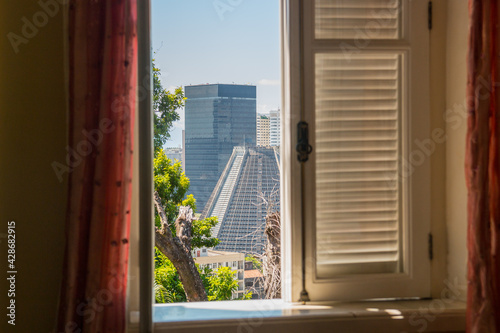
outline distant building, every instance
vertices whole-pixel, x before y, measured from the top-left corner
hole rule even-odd
[[[252,270],[244,270],[244,278],[245,288],[246,292],[252,292],[252,299],[261,299],[265,298],[263,274],[259,270],[256,269]]]
[[[259,269],[255,269],[252,261],[245,261],[244,279],[246,292],[252,292],[252,299],[261,299],[265,298],[264,283],[264,277],[262,273]]]
[[[233,299],[240,298],[245,293],[244,280],[245,279],[244,270],[245,256],[241,253],[218,251],[204,248],[202,249],[195,249],[191,252],[196,263],[202,268],[208,267],[209,268],[215,270],[221,267],[230,267],[235,273],[235,277],[238,281],[238,290],[232,294]]]
[[[270,120],[268,116],[262,114],[258,114],[257,117],[257,146],[261,146],[266,147],[270,146]]]
[[[175,159],[181,162],[182,164],[182,154],[183,156],[182,148],[165,148],[164,151],[167,157],[172,160],[173,163]]]
[[[182,166],[184,173],[185,171],[185,130],[182,130],[182,148],[183,146],[182,153]]]
[[[281,124],[280,114],[281,112],[279,108],[278,110],[276,110],[270,111],[269,117],[270,121],[270,146],[280,146]]]
[[[215,250],[262,254],[264,250],[266,239],[264,234],[265,218],[267,211],[267,206],[261,197],[273,203],[275,210],[279,211],[279,191],[280,185],[279,180],[280,176],[279,167],[279,149],[268,147],[235,147],[226,167],[219,180],[203,212],[201,217],[217,216],[219,223],[212,229],[213,235],[221,241]]]
[[[197,201],[197,205],[201,210],[205,205],[229,159],[235,146],[256,146],[256,87],[248,85],[209,84],[205,85],[185,86],[185,94],[187,98],[185,105],[185,172],[190,181],[189,193],[194,195]]]

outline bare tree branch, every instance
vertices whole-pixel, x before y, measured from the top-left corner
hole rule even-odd
[[[266,224],[265,233],[267,237],[267,243],[263,262],[264,288],[267,299],[277,298],[281,298],[281,250],[280,243],[281,231],[280,216],[279,212],[268,213],[266,216]]]

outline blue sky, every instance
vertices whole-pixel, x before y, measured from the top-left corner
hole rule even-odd
[[[279,0],[152,0],[152,26],[153,48],[156,66],[162,71],[161,82],[166,89],[193,84],[218,83],[252,84],[257,86],[257,112],[267,112],[280,107],[280,53],[279,30]],[[184,126],[184,111],[180,110],[181,120],[174,125],[172,139],[165,146],[176,147],[181,145],[181,130]]]

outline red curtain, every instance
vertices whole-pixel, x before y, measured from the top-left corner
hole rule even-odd
[[[69,98],[69,141],[67,158],[69,177],[68,201],[66,225],[66,248],[57,327],[57,332],[126,332],[126,301],[132,166],[132,149],[137,73],[136,0],[70,0],[68,20]]]
[[[469,0],[469,12],[470,24],[468,58],[467,97],[468,121],[466,163],[466,175],[468,190],[468,278],[467,319],[467,332],[500,332],[500,245],[499,232],[500,228],[499,185],[499,119],[500,94],[499,89],[499,43],[498,0]]]

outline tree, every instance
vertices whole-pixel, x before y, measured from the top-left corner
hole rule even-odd
[[[155,299],[157,303],[164,303],[183,302],[187,301],[186,295],[182,284],[175,268],[171,261],[163,255],[160,251],[156,249],[155,258]],[[216,270],[206,267],[202,269],[196,265],[208,297],[209,301],[227,300],[231,299],[232,293],[237,290],[238,284],[235,279],[235,275],[228,267],[222,267]],[[252,293],[248,292],[240,299],[251,299]]]
[[[173,122],[179,120],[180,118],[177,110],[183,107],[185,99],[182,87],[177,87],[173,93],[163,88],[160,78],[161,74],[160,69],[156,67],[153,59],[153,100],[154,122],[154,147],[155,153],[160,150],[165,143],[170,137],[170,132]]]
[[[186,206],[179,207],[179,216],[175,222],[176,236],[173,236],[165,211],[162,206],[158,192],[155,191],[154,196],[155,205],[161,222],[161,227],[155,227],[155,245],[172,263],[177,270],[185,292],[188,301],[206,301],[207,297],[205,289],[191,253],[191,239],[193,212],[191,208]]]
[[[188,301],[198,301],[207,300],[206,293],[198,271],[191,255],[193,215],[194,208],[196,210],[195,200],[192,195],[183,200],[189,186],[189,180],[182,171],[180,163],[172,163],[161,148],[170,136],[170,132],[173,122],[180,119],[177,110],[183,106],[185,98],[181,87],[177,88],[173,94],[161,86],[160,71],[153,63],[153,100],[154,122],[154,149],[155,153],[154,166],[155,205],[157,214],[155,216],[155,245],[160,252],[167,257],[175,268],[178,278],[181,282]],[[210,234],[206,229],[211,229],[217,222],[212,219],[195,222],[196,231],[202,231],[194,237],[196,247],[202,243],[217,244],[217,240],[211,239]],[[155,292],[160,300],[173,299],[171,290],[167,290],[164,284],[155,283]],[[160,275],[173,281],[177,279],[171,267],[164,266],[155,270],[155,277]],[[178,214],[175,224],[171,223]]]
[[[183,200],[189,187],[189,180],[185,175],[183,171],[180,162],[173,163],[171,159],[169,159],[163,150],[161,148],[156,152],[153,164],[154,172],[154,187],[160,197],[162,206],[164,207],[168,222],[169,221],[174,221],[177,216],[179,206],[183,205],[191,207],[195,211],[196,207],[195,200],[192,195],[188,196],[186,200]],[[159,216],[157,214],[155,224],[159,227]]]
[[[177,271],[171,261],[156,248],[155,249],[155,269],[154,273],[155,299],[157,303],[162,303],[185,302],[187,299]]]
[[[155,292],[159,301],[180,301],[184,300],[193,301],[207,300],[206,292],[199,273],[191,255],[191,248],[214,247],[219,243],[218,239],[211,236],[211,230],[217,223],[216,217],[199,220],[193,218],[196,201],[192,195],[188,195],[186,199],[183,199],[189,187],[189,180],[185,175],[179,162],[172,163],[161,148],[156,154],[154,161],[155,206],[157,214],[155,216],[155,244],[159,251],[171,262],[172,266],[165,265],[162,269],[156,267],[155,278],[160,275],[164,277],[161,284],[155,285]],[[178,289],[178,282],[182,283],[185,295],[181,295]],[[171,290],[177,290],[172,296],[168,296]],[[179,215],[175,224],[170,222],[175,220],[176,215]],[[172,282],[165,284],[165,279]]]
[[[268,211],[266,218],[265,233],[267,240],[264,256],[264,266],[263,264],[265,298],[270,299],[277,298],[281,298],[281,246],[280,242],[281,232],[281,221],[279,212],[272,212]]]
[[[156,154],[154,161],[154,187],[159,196],[161,204],[165,211],[167,217],[167,221],[175,221],[180,206],[186,206],[191,208],[194,214],[196,211],[196,200],[191,194],[184,198],[189,187],[189,180],[185,175],[183,171],[180,162],[173,163],[166,155],[161,148]],[[216,217],[210,217],[202,220],[194,219],[192,222],[192,235],[191,244],[193,248],[198,248],[205,247],[210,248],[214,247],[220,243],[218,239],[211,236],[211,230],[218,222]],[[155,219],[155,225],[161,228],[160,217],[157,213]],[[173,223],[169,225],[172,233],[177,234]]]
[[[212,217],[201,220],[194,219],[193,215],[196,210],[196,201],[192,194],[184,198],[189,187],[189,180],[185,175],[179,162],[172,162],[161,148],[170,136],[170,132],[173,122],[179,119],[177,110],[183,106],[185,100],[182,88],[177,88],[173,94],[163,88],[160,79],[160,70],[153,65],[153,79],[154,139],[155,156],[154,166],[155,205],[157,214],[155,216],[155,244],[157,248],[155,255],[155,297],[157,302],[199,301],[208,299],[206,290],[211,290],[218,295],[225,295],[228,288],[229,281],[221,276],[218,280],[213,278],[214,274],[211,270],[200,271],[195,264],[191,254],[191,248],[214,247],[219,243],[218,239],[211,236],[211,230],[217,223],[217,217]],[[220,281],[227,281],[226,285]]]

